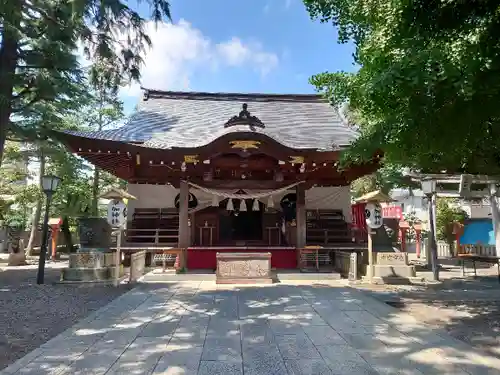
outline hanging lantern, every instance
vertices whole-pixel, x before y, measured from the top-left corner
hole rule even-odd
[[[212,202],[212,207],[218,207],[219,203],[219,200],[217,195],[213,195]]]
[[[234,209],[233,202],[231,198],[229,198],[228,201],[226,209],[228,211],[234,211]]]
[[[274,206],[274,202],[272,196],[269,196],[268,201],[267,207],[269,208],[273,208]]]
[[[243,212],[247,211],[247,208],[245,199],[241,199],[240,204],[239,212]]]
[[[259,211],[260,207],[259,206],[259,201],[258,199],[254,199],[253,204],[252,210],[255,211]]]

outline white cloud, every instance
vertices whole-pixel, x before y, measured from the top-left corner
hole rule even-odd
[[[248,63],[261,73],[263,75],[267,74],[279,64],[279,58],[275,53],[265,52],[261,44],[256,42],[245,44],[238,38],[234,37],[227,42],[220,43],[216,46],[218,54],[227,65],[232,66],[240,66]]]
[[[151,23],[147,25],[147,32],[152,41],[152,47],[145,55],[144,59],[145,63],[142,69],[142,86],[151,88],[169,90],[189,90],[193,74],[200,72],[212,73],[224,67],[240,67],[244,69],[250,69],[263,77],[279,65],[279,59],[276,53],[266,51],[259,42],[243,42],[240,38],[234,37],[226,41],[216,43],[186,21],[181,19],[177,24],[161,24],[155,25]],[[139,85],[134,85],[126,90],[121,94],[134,96],[139,94]]]

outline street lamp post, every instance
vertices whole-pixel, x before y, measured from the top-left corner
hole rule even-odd
[[[426,179],[421,181],[422,191],[428,200],[428,213],[429,235],[430,261],[432,269],[434,281],[439,281],[439,268],[437,256],[437,252],[435,230],[435,203],[436,181],[432,179]]]
[[[45,261],[46,257],[48,241],[48,226],[50,205],[52,200],[52,197],[58,186],[61,181],[59,177],[52,175],[47,175],[42,177],[42,188],[46,196],[46,207],[43,224],[42,241],[41,248],[39,256],[39,260],[37,278],[37,284],[43,284],[44,282]]]

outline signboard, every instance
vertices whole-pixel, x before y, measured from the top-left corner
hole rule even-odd
[[[365,212],[366,222],[369,228],[374,229],[380,228],[381,227],[383,223],[382,214],[382,208],[379,203],[367,203],[365,208]]]
[[[108,210],[107,219],[109,224],[113,227],[120,227],[126,223],[127,213],[127,206],[122,200],[118,200],[114,199],[108,203]]]

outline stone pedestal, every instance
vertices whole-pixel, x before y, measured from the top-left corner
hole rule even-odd
[[[92,252],[80,252],[69,255],[69,267],[62,270],[61,277],[62,281],[80,281],[84,282],[113,280],[113,273],[115,269],[114,253]]]
[[[78,227],[80,244],[80,248],[77,253],[69,254],[69,267],[62,270],[61,279],[63,281],[91,282],[113,280],[115,265],[114,253],[110,252],[111,244],[111,228],[105,218],[92,217],[88,218],[80,218],[78,221]]]
[[[271,253],[216,253],[217,261],[216,284],[251,284],[255,283],[266,284],[270,284],[273,282],[271,272]]]
[[[415,267],[408,264],[408,254],[401,252],[376,252],[374,255],[374,280],[385,283],[389,283],[393,282],[398,283],[403,280],[407,280],[416,276]]]

